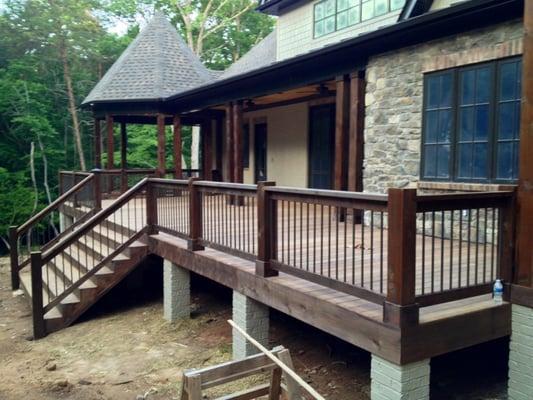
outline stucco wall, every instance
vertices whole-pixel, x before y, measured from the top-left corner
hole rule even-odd
[[[395,23],[399,17],[400,10],[395,11],[384,15],[326,35],[315,39],[313,36],[313,19],[314,5],[319,1],[314,1],[301,5],[294,9],[281,15],[277,21],[277,59],[280,60],[288,58],[349,38],[354,37],[362,33]]]
[[[463,34],[371,58],[367,68],[367,80],[365,132],[364,190],[368,192],[383,192],[390,187],[404,187],[419,180],[422,116],[423,73],[452,67],[501,58],[521,53],[522,24],[520,20],[485,29]]]
[[[298,187],[306,187],[308,178],[308,106],[305,102],[288,106],[252,112],[244,114],[244,120],[250,124],[250,166],[244,170],[244,183],[254,183],[254,126],[256,122],[266,122],[267,126],[267,179],[274,181],[279,185]]]

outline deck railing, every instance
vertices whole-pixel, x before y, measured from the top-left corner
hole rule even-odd
[[[107,209],[92,217],[43,254],[35,263],[61,265],[59,256],[64,258],[69,246],[90,248],[90,237],[110,225],[125,227],[125,231],[110,249],[106,260],[111,259],[128,243],[141,235],[162,232],[185,239],[189,250],[196,251],[209,247],[225,253],[255,261],[255,273],[266,278],[283,272],[384,306],[383,320],[397,327],[418,323],[419,308],[488,293],[494,280],[498,277],[509,283],[512,278],[515,192],[419,195],[415,189],[390,189],[387,195],[279,187],[270,181],[252,185],[203,181],[196,179],[182,180],[147,178],[124,194]],[[95,205],[101,200],[101,174],[96,173],[74,186],[54,203],[56,208],[78,196],[89,182],[93,182]],[[48,310],[65,296],[60,291],[49,298]],[[93,268],[101,268],[104,263],[96,260]]]

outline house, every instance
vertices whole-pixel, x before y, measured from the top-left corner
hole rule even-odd
[[[273,307],[372,352],[372,399],[429,398],[430,357],[511,334],[516,329],[511,341],[509,393],[511,400],[531,397],[531,361],[520,354],[531,351],[533,304],[531,164],[531,81],[533,1],[529,0],[318,0],[263,0],[257,10],[278,16],[276,29],[222,74],[206,69],[161,14],[156,15],[83,102],[95,115],[95,170],[90,173],[62,173],[63,195],[48,209],[12,232],[13,249],[19,248],[32,224],[58,208],[67,221],[61,236],[30,256],[12,253],[13,285],[21,284],[33,300],[35,336],[39,337],[69,324],[133,268],[145,254],[154,253],[165,259],[165,317],[171,320],[188,315],[188,284],[190,270],[234,289],[234,319],[264,343],[268,338],[268,307]],[[128,125],[137,123],[157,125],[157,170],[128,170],[126,155]],[[202,178],[185,181],[181,161],[181,126],[200,125],[202,134]],[[165,125],[173,125],[173,166],[165,165]],[[505,301],[497,304],[489,297],[496,277],[505,281]],[[114,124],[120,124],[120,169],[114,166]],[[233,354],[238,358],[253,350],[236,335]],[[105,121],[107,165],[103,170],[101,121]]]

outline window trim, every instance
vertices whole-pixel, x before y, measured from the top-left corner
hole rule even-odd
[[[424,182],[450,182],[480,184],[515,184],[519,179],[505,179],[497,178],[497,153],[498,129],[500,116],[497,110],[501,85],[501,64],[521,60],[522,56],[513,56],[467,65],[457,66],[452,68],[424,73],[423,82],[422,115],[419,179]],[[460,126],[459,110],[460,72],[477,69],[484,66],[489,66],[491,73],[491,89],[489,93],[489,114],[487,142],[488,148],[487,157],[488,179],[471,179],[458,177],[458,166],[459,162],[458,151],[458,138]],[[450,135],[450,157],[448,169],[450,177],[425,177],[425,162],[426,156],[425,147],[426,143],[425,136],[427,120],[426,115],[426,101],[428,97],[428,79],[434,76],[450,73],[452,74],[452,99],[451,103],[452,123],[452,131]]]

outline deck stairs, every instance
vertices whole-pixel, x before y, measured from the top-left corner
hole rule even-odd
[[[109,220],[102,220],[91,230],[66,247],[56,256],[42,266],[42,302],[45,306],[66,292],[70,292],[49,310],[44,312],[44,327],[46,334],[65,328],[71,324],[110,290],[125,278],[148,254],[146,235],[141,235],[124,226]],[[19,271],[21,287],[32,303],[32,287],[31,266],[28,265]],[[84,228],[84,223],[72,230],[73,233]],[[98,269],[90,274],[90,269]],[[118,248],[119,254],[113,254]]]

